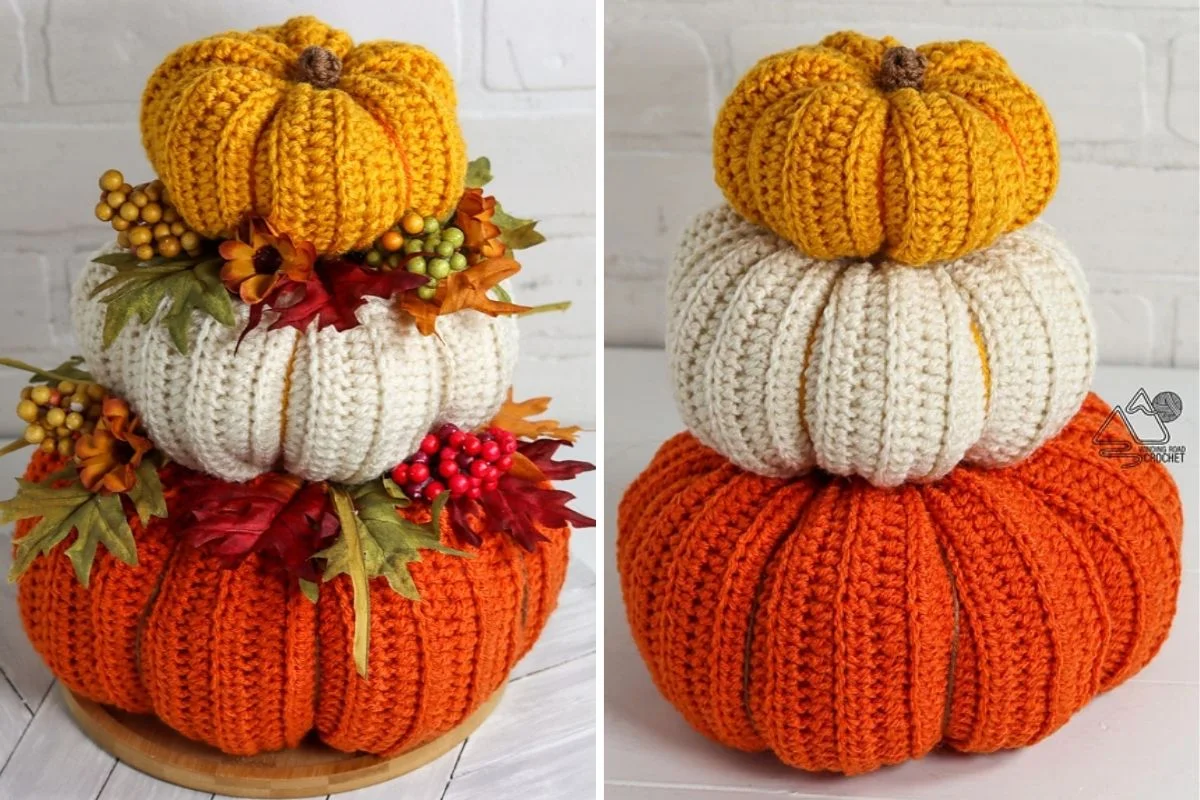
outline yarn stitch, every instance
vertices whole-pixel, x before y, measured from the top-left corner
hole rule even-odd
[[[1053,123],[1040,98],[1015,77],[1001,56],[985,44],[967,41],[928,44],[911,51],[889,37],[877,40],[852,32],[832,33],[816,46],[804,46],[764,58],[743,77],[721,108],[713,133],[715,179],[730,204],[746,219],[768,227],[816,258],[869,257],[880,251],[891,260],[914,265],[960,257],[1035,219],[1052,197],[1058,178],[1058,151]]]
[[[569,528],[542,530],[547,540],[528,553],[504,536],[486,535],[471,559],[428,551],[409,568],[422,600],[416,603],[394,592],[383,578],[371,582],[370,672],[366,680],[357,674],[352,653],[354,610],[347,576],[323,583],[317,605],[302,596],[296,580],[276,564],[254,554],[235,569],[223,569],[217,558],[183,544],[170,525],[179,508],[179,491],[163,474],[170,515],[141,526],[135,515],[128,520],[138,543],[138,565],[131,567],[99,548],[88,589],[80,584],[65,553],[73,536],[33,563],[17,586],[24,631],[55,676],[76,694],[133,713],[153,713],[183,735],[239,756],[295,747],[313,730],[325,744],[343,751],[391,756],[426,744],[460,724],[504,683],[513,665],[528,652],[555,606],[567,567]],[[37,453],[25,478],[39,481],[63,467],[63,459]],[[398,512],[417,522],[428,522],[428,509],[413,507]],[[23,520],[15,526],[18,538],[31,530],[34,520]],[[449,521],[443,517],[443,540],[449,541]]]
[[[438,319],[439,336],[421,336],[411,319],[386,300],[371,297],[358,312],[359,326],[344,332],[312,325],[305,331],[255,329],[237,344],[248,317],[248,307],[235,303],[235,324],[230,328],[201,313],[191,316],[191,353],[183,356],[172,345],[166,327],[155,318],[145,325],[134,318],[108,348],[101,346],[106,306],[93,292],[115,269],[89,260],[75,284],[70,307],[77,341],[94,377],[136,407],[156,447],[181,464],[230,481],[243,481],[277,467],[304,479],[357,483],[377,477],[416,451],[422,437],[442,421],[470,429],[488,422],[499,409],[512,382],[518,351],[517,321],[510,316],[490,317],[469,309]]]
[[[1093,394],[1064,432],[1020,465],[998,471],[961,466],[940,482],[886,490],[817,472],[789,481],[744,472],[685,433],[668,440],[624,496],[618,511],[618,565],[629,626],[656,685],[695,729],[725,745],[747,751],[771,750],[784,762],[804,769],[859,773],[923,756],[940,743],[968,753],[1029,745],[1053,732],[1099,692],[1109,690],[1143,668],[1165,640],[1175,611],[1181,571],[1182,510],[1175,485],[1162,465],[1147,462],[1129,470],[1101,455],[1091,440],[1110,410]]]
[[[437,56],[416,45],[381,41],[355,46],[347,34],[310,17],[296,17],[279,26],[221,34],[187,44],[168,56],[150,77],[142,97],[141,130],[146,153],[187,225],[206,237],[228,236],[248,213],[269,219],[276,229],[313,243],[321,254],[366,248],[409,209],[444,219],[462,195],[466,166],[466,150],[456,118],[456,94],[451,76]]]
[[[837,475],[861,475],[880,487],[942,477],[961,461],[992,467],[1018,462],[1060,431],[1083,402],[1094,371],[1095,342],[1082,270],[1048,226],[1037,222],[961,259],[918,269],[897,264],[809,258],[779,237],[722,206],[698,216],[685,232],[668,280],[667,347],[678,407],[685,424],[699,439],[745,469],[771,476],[797,475],[818,466]]]

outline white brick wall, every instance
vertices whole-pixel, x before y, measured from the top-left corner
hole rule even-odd
[[[132,178],[150,178],[137,130],[138,102],[145,80],[161,59],[177,45],[219,31],[274,23],[307,12],[348,30],[356,39],[393,38],[419,43],[436,51],[456,75],[463,123],[472,155],[489,155],[498,179],[490,187],[512,212],[540,218],[550,242],[523,255],[524,269],[517,281],[517,298],[533,303],[573,300],[572,311],[522,321],[524,351],[517,384],[518,394],[552,394],[560,417],[590,426],[594,425],[595,233],[595,4],[589,0],[307,0],[187,0],[0,0],[0,184],[9,188],[0,194],[0,353],[53,365],[74,350],[66,306],[69,283],[83,256],[112,235],[91,216],[97,176],[107,167],[119,168]],[[0,432],[12,433],[16,416],[3,412],[23,378],[5,369],[0,374]]]
[[[911,45],[939,39],[974,38],[994,44],[1046,101],[1057,123],[1063,155],[1062,181],[1046,215],[1081,258],[1088,273],[1100,340],[1100,359],[1106,363],[1197,365],[1199,179],[1197,175],[1199,57],[1196,0],[848,0],[711,0],[607,0],[605,29],[606,227],[605,235],[606,339],[609,343],[661,346],[663,333],[663,282],[670,253],[687,218],[721,198],[711,178],[710,133],[716,109],[742,73],[761,57],[847,27],[875,35],[890,34]]]

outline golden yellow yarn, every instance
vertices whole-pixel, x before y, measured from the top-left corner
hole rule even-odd
[[[1044,209],[1055,189],[1058,173],[1057,143],[1052,120],[1038,96],[1015,77],[1001,56],[985,44],[967,41],[930,44],[888,54],[900,44],[890,37],[876,40],[851,31],[828,35],[819,45],[801,47],[764,58],[744,76],[720,110],[714,132],[715,177],[730,204],[746,219],[772,229],[815,258],[867,257],[880,253],[893,260],[915,265],[960,257],[1033,220]],[[919,87],[892,88],[881,70],[884,60],[898,56],[921,60]]]
[[[455,112],[456,100],[452,78],[438,57],[416,45],[381,41],[354,46],[349,36],[311,17],[298,17],[278,26],[221,34],[183,46],[168,57],[150,77],[143,95],[141,125],[144,148],[186,223],[207,237],[230,233],[247,213],[262,216],[282,231],[312,242],[321,254],[366,248],[409,209],[442,217],[449,213],[462,193],[466,166],[465,148]],[[330,88],[321,88],[301,69],[301,57],[309,47],[318,47],[341,61]]]

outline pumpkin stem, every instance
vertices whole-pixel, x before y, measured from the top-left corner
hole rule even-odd
[[[890,48],[884,53],[877,81],[878,86],[884,91],[890,92],[905,88],[921,90],[925,71],[928,65],[928,59],[925,55],[907,47],[900,46]]]
[[[325,48],[318,46],[308,46],[301,54],[297,63],[298,81],[307,82],[320,89],[333,88],[338,82],[342,68],[342,62],[336,54]]]

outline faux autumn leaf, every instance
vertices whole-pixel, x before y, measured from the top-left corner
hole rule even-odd
[[[38,555],[47,556],[75,530],[77,539],[65,550],[81,584],[87,588],[97,547],[102,543],[113,556],[134,567],[137,563],[136,545],[119,494],[94,494],[83,486],[74,468],[70,467],[39,483],[18,479],[18,492],[14,498],[0,503],[0,523],[10,523],[21,519],[40,518],[33,528],[15,542],[13,562],[9,572],[9,582],[17,581]],[[162,511],[154,516],[165,516],[165,505],[155,506]]]
[[[490,160],[485,157],[479,157],[469,162],[465,180],[465,186],[469,188],[481,188],[491,181],[493,177],[491,170]]]
[[[412,600],[419,600],[419,594],[408,567],[420,559],[420,550],[432,550],[450,555],[469,557],[469,554],[443,545],[440,540],[440,516],[448,496],[445,492],[432,505],[430,522],[422,524],[410,521],[397,512],[397,507],[406,502],[379,479],[354,487],[330,485],[330,492],[342,533],[331,546],[316,556],[328,560],[323,579],[328,580],[345,573],[351,582],[355,615],[354,656],[358,672],[366,678],[369,640],[369,581],[383,576],[393,590]]]
[[[537,220],[519,218],[509,214],[497,203],[491,221],[501,230],[500,239],[508,248],[515,250],[525,249],[544,242],[545,238],[541,233],[535,230]]]
[[[511,432],[519,438],[534,439],[544,437],[575,443],[578,434],[582,429],[578,426],[561,426],[557,420],[549,419],[535,420],[529,418],[548,411],[551,397],[538,397],[518,402],[514,401],[511,386],[503,404],[487,427],[497,427]]]
[[[520,270],[520,265],[511,259],[495,258],[474,265],[461,272],[451,274],[439,284],[436,295],[432,301],[424,301],[410,294],[403,296],[400,307],[413,317],[419,331],[426,336],[434,333],[437,316],[472,309],[493,317],[508,314],[520,314],[530,311],[530,307],[518,305],[509,302],[496,300],[488,296],[488,292]]]
[[[116,274],[96,287],[92,294],[107,306],[101,345],[107,349],[133,317],[146,326],[157,316],[167,328],[174,346],[182,355],[190,351],[189,333],[192,311],[199,311],[230,327],[234,324],[233,308],[228,294],[220,278],[222,258],[207,256],[196,258],[186,257],[169,259],[158,257],[141,263],[130,253],[112,253],[97,257],[93,261],[116,268]]]
[[[32,373],[27,383],[34,384],[56,384],[62,381],[69,381],[79,383],[91,383],[96,381],[92,375],[80,366],[85,362],[82,356],[74,355],[58,366],[50,370],[46,370],[16,359],[6,358],[0,358],[0,365]]]
[[[325,484],[307,483],[296,477],[279,473],[266,473],[246,483],[233,484],[200,476],[187,488],[188,505],[180,518],[179,535],[192,547],[206,549],[218,557],[226,568],[235,567],[252,553],[264,553],[275,559],[299,579],[316,582],[321,574],[311,558],[331,542],[338,530],[338,520],[329,508]]]
[[[302,283],[284,279],[272,296],[262,303],[250,306],[248,323],[242,334],[242,338],[261,324],[264,307],[278,313],[278,317],[268,326],[269,331],[290,326],[304,332],[314,321],[319,330],[331,326],[341,332],[358,326],[357,311],[369,297],[390,298],[424,285],[428,278],[401,270],[386,271],[370,269],[349,261],[339,260],[332,262],[320,262],[310,280]]]

